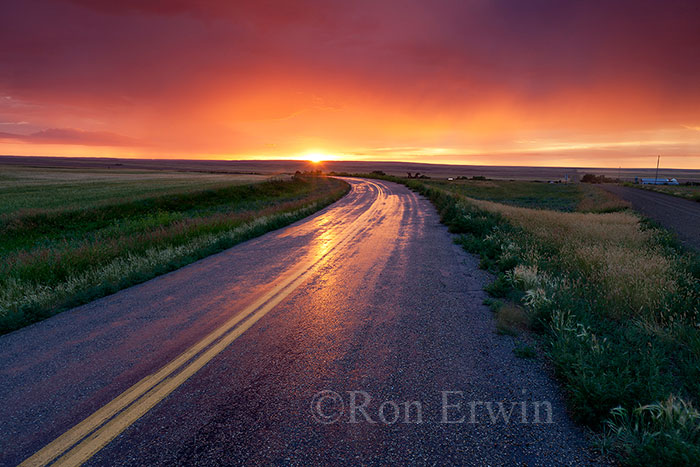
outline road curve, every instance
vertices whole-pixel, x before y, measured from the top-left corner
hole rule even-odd
[[[509,463],[585,465],[594,462],[581,431],[568,420],[560,394],[540,362],[514,358],[512,337],[496,335],[491,313],[482,303],[485,274],[477,269],[475,260],[454,244],[429,202],[404,187],[387,182],[347,179],[353,188],[347,196],[313,216],[160,277],[0,337],[0,465],[47,465],[207,465],[272,464],[317,465],[411,463],[486,465]]]
[[[643,189],[606,184],[601,186],[608,191],[631,203],[633,208],[648,217],[658,222],[663,226],[676,234],[678,238],[684,245],[700,250],[700,203],[661,193]]]

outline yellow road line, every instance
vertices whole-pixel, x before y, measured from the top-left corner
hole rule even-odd
[[[54,465],[59,466],[78,466],[86,461],[142,416],[199,370],[207,363],[221,352],[255,323],[271,310],[306,280],[313,269],[303,274],[282,293],[269,302],[251,317],[184,368],[180,373],[163,381],[132,405],[112,419],[56,461]]]
[[[258,300],[184,352],[157,372],[144,378],[113,400],[29,458],[20,465],[25,466],[46,465],[67,449],[82,439],[110,418],[140,397],[154,386],[167,377],[254,311],[261,306],[288,284],[282,283],[273,289]]]
[[[323,259],[327,259],[332,252],[365,229],[364,218],[369,217],[378,209],[377,202],[384,191],[382,187],[372,182],[367,182],[378,190],[378,196],[367,210],[341,232],[341,239],[320,258],[296,268],[286,275],[286,279],[231,319],[199,341],[158,371],[144,378],[94,413],[24,461],[20,466],[40,466],[47,465],[63,454],[55,465],[80,465],[88,459],[200,369],[278,304],[307,279]],[[248,316],[252,316],[239,326],[234,328]],[[171,375],[184,366],[183,370],[174,376]],[[190,364],[185,364],[201,353]]]

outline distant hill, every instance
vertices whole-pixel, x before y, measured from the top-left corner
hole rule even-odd
[[[631,181],[636,177],[655,177],[656,168],[621,169],[605,168],[501,166],[432,164],[428,163],[372,161],[328,161],[316,164],[301,160],[196,160],[174,159],[134,159],[66,157],[12,156],[0,156],[0,164],[40,167],[53,167],[76,168],[84,167],[109,169],[113,168],[143,170],[162,170],[192,172],[218,172],[264,174],[287,174],[306,170],[319,168],[325,172],[366,173],[377,170],[393,175],[404,176],[409,172],[414,173],[418,172],[433,178],[443,178],[463,176],[469,177],[476,176],[499,179],[536,180],[546,181],[563,179],[566,174],[573,180],[578,180],[584,174],[589,173]],[[681,183],[688,181],[700,182],[700,169],[670,169],[660,168],[658,175],[662,178],[676,178]]]

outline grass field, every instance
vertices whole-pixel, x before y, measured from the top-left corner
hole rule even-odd
[[[700,364],[700,260],[696,254],[682,250],[667,232],[641,219],[621,203],[587,187],[515,183],[437,182],[394,179],[427,196],[436,206],[443,220],[467,250],[481,256],[481,266],[495,273],[496,281],[488,287],[499,333],[516,335],[518,356],[529,357],[534,353],[520,336],[525,330],[536,334],[567,392],[571,413],[578,421],[596,431],[601,449],[614,453],[626,465],[692,465],[700,458]]]
[[[265,181],[270,177],[257,175],[204,174],[192,173],[103,169],[31,168],[12,166],[2,166],[0,173],[0,216],[7,214],[17,215],[18,211],[34,209],[45,211],[58,209],[63,210],[112,204],[115,199],[126,200],[134,200],[172,193],[183,193],[189,190],[198,190]]]
[[[608,212],[627,208],[628,204],[599,188],[591,185],[577,184],[556,184],[522,181],[486,180],[471,180],[437,181],[428,180],[423,183],[427,185],[477,199],[493,201],[515,206],[564,211]]]
[[[650,185],[628,184],[629,186],[667,194],[695,201],[700,202],[700,185]]]
[[[0,183],[0,313],[0,332],[8,332],[72,306],[97,298],[171,270],[306,216],[337,199],[347,192],[348,185],[341,181],[322,177],[294,178],[269,180],[255,176],[99,171],[80,169],[19,169],[2,172]]]

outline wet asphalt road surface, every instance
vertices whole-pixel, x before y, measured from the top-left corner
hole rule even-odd
[[[15,465],[37,452],[51,460],[84,459],[87,465],[385,465],[389,464],[534,465],[588,465],[595,461],[582,430],[569,421],[560,391],[540,360],[523,360],[513,356],[514,338],[496,334],[492,313],[482,304],[487,274],[477,269],[477,261],[454,244],[430,203],[405,187],[385,182],[348,179],[353,190],[343,199],[311,217],[155,279],[69,311],[0,338],[0,465]],[[109,414],[103,409],[125,399],[125,391],[137,399]],[[83,434],[75,425],[107,413]],[[206,351],[207,362],[181,378]],[[56,439],[71,439],[61,447],[42,448]],[[255,317],[231,325],[242,314]],[[181,354],[193,346],[201,353]],[[502,410],[511,414],[505,423]]]
[[[686,246],[700,250],[700,203],[666,194],[635,188],[616,185],[602,185],[603,188],[629,202],[635,210],[656,221],[664,227],[675,233],[679,241]]]

